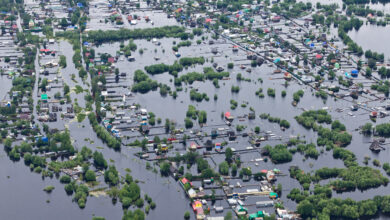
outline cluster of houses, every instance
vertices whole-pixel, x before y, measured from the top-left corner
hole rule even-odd
[[[227,203],[237,216],[244,217],[253,220],[263,219],[265,216],[269,216],[269,214],[263,210],[259,210],[254,213],[250,213],[246,207],[253,204],[245,204],[241,197],[250,196],[267,196],[272,200],[265,200],[259,201],[254,204],[256,208],[260,209],[268,207],[273,207],[277,202],[278,194],[272,191],[272,185],[267,181],[260,181],[260,190],[256,189],[248,189],[243,193],[238,193],[234,192],[234,188],[239,188],[243,187],[238,181],[236,186],[231,185],[222,187],[225,194],[221,198],[227,197]],[[179,179],[179,184],[184,190],[189,199],[191,199],[191,206],[196,217],[196,219],[223,219],[223,216],[209,216],[210,211],[214,210],[216,214],[223,212],[224,208],[223,206],[210,206],[206,199],[209,196],[202,187],[195,187],[191,181],[184,177]],[[287,210],[278,208],[276,211],[277,215],[282,219],[295,219],[298,217],[293,213],[287,211]],[[201,180],[205,184],[210,184],[214,183],[214,178]],[[222,177],[220,181],[225,182]],[[226,182],[221,185],[229,184]]]

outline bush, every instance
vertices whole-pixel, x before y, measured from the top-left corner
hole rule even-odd
[[[184,215],[184,219],[186,219],[186,220],[190,219],[190,214],[187,210]]]
[[[96,181],[96,177],[95,172],[91,170],[87,170],[87,172],[85,174],[85,181],[89,182],[94,181]]]
[[[274,163],[283,163],[290,162],[292,159],[292,154],[287,150],[287,146],[285,145],[277,145],[273,147],[269,145],[268,145],[264,147],[269,153],[269,155],[271,159]]]
[[[267,92],[268,96],[275,97],[275,89],[269,88],[268,87]]]
[[[63,183],[70,183],[71,181],[71,177],[68,176],[68,175],[64,175],[60,177],[60,182]]]
[[[43,190],[48,193],[51,193],[55,188],[55,187],[50,185],[50,186],[45,187]]]

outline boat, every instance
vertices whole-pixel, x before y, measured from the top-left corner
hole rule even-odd
[[[281,70],[279,69],[277,69],[273,72],[276,73],[281,73]]]
[[[241,69],[245,69],[246,67],[245,66],[241,64],[240,67]]]
[[[159,58],[161,57],[154,57],[154,58],[156,61],[161,59]]]
[[[175,51],[175,56],[178,57],[182,56],[181,55],[180,53],[176,52]]]

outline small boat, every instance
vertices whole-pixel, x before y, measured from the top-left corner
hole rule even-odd
[[[161,57],[154,57],[154,58],[156,61],[161,59],[159,58]]]
[[[181,55],[180,53],[176,52],[175,51],[175,56],[178,57],[182,56]]]
[[[246,67],[244,65],[240,65],[241,70],[242,69],[245,69]]]

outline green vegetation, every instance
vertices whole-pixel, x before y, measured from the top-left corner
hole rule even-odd
[[[371,123],[367,123],[363,125],[362,128],[362,133],[365,135],[371,135],[372,131],[373,127],[372,129],[372,125]]]
[[[157,81],[151,80],[148,75],[147,75],[141,70],[136,70],[133,77],[134,83],[132,87],[132,92],[136,92],[145,93],[149,92],[151,90],[155,90],[158,88],[158,84]]]
[[[315,144],[311,143],[306,145],[300,144],[297,146],[297,151],[298,151],[305,154],[306,157],[308,157],[312,158],[317,159],[319,155],[319,153],[316,148]]]
[[[298,90],[297,92],[293,93],[293,100],[298,103],[299,102],[301,97],[303,97],[304,93],[304,91],[302,90]]]
[[[60,55],[60,59],[59,64],[62,68],[66,68],[67,65],[66,58],[64,55]]]
[[[89,113],[88,116],[91,126],[92,124],[93,129],[97,135],[103,142],[107,144],[107,146],[116,150],[119,150],[121,147],[121,143],[120,139],[113,137],[104,127],[100,126],[98,122],[94,113]]]
[[[48,193],[51,193],[55,188],[55,187],[51,185],[46,187],[43,189],[43,190]]]
[[[375,129],[378,135],[384,137],[389,137],[390,135],[390,123],[382,123],[384,124],[380,124],[375,127]]]
[[[191,66],[197,64],[203,65],[205,62],[205,61],[204,57],[182,57],[184,58],[180,58],[179,63],[183,66]]]
[[[290,162],[292,159],[292,154],[287,150],[287,146],[285,145],[280,144],[273,147],[269,145],[266,145],[264,148],[268,153],[272,161],[277,164],[279,163],[283,163]]]
[[[231,88],[231,92],[234,93],[238,93],[240,91],[240,87],[238,86],[232,86]]]
[[[175,74],[173,75],[177,76],[177,73],[182,71],[183,70],[183,66],[176,61],[173,65],[167,65],[162,63],[160,64],[156,64],[148,66],[145,66],[145,71],[150,74],[154,75],[156,74],[160,74],[165,72],[169,72],[171,74]]]
[[[125,29],[115,30],[103,31],[101,30],[88,32],[88,36],[85,41],[92,42],[98,44],[105,43],[103,42],[118,41],[132,39],[141,39],[171,37],[187,39],[189,35],[184,32],[186,30],[182,27],[176,26],[166,26],[162,27],[153,28],[135,29]]]
[[[195,101],[200,102],[204,100],[208,101],[209,99],[209,98],[206,93],[200,93],[195,90],[196,89],[191,89],[190,92],[190,99],[193,100],[197,100]]]
[[[273,97],[275,97],[275,89],[269,88],[267,90],[267,95]]]

